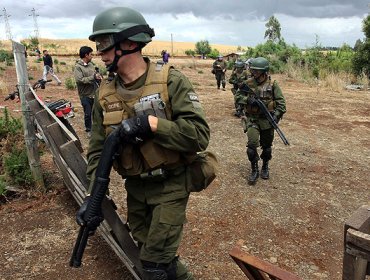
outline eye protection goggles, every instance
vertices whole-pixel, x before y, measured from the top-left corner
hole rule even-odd
[[[107,51],[114,47],[115,43],[115,41],[113,35],[100,35],[95,38],[96,46],[96,48],[98,52],[102,52]]]

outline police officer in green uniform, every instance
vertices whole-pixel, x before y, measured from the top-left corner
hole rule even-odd
[[[214,73],[216,79],[217,85],[217,89],[220,89],[221,84],[222,86],[222,90],[226,91],[225,90],[226,82],[225,78],[225,74],[227,69],[227,65],[225,61],[223,60],[223,56],[221,55],[219,55],[217,59],[218,60],[215,60],[213,64],[213,68],[212,73]]]
[[[269,179],[269,168],[268,163],[272,156],[272,145],[274,137],[274,130],[266,118],[259,109],[256,103],[256,98],[261,99],[272,114],[275,121],[278,122],[286,111],[286,106],[285,99],[279,86],[276,81],[271,82],[271,78],[268,74],[269,67],[269,63],[264,57],[259,57],[252,60],[249,67],[252,77],[246,81],[248,91],[237,90],[236,99],[238,103],[243,105],[246,116],[243,120],[245,123],[245,130],[248,139],[247,150],[247,154],[248,158],[251,163],[251,172],[248,179],[249,184],[254,184],[257,180],[259,176],[258,162],[260,157],[262,160],[261,179]],[[260,145],[263,151],[259,157],[257,150]]]
[[[126,7],[115,7],[98,14],[93,22],[93,32],[88,39],[96,42],[98,52],[109,71],[117,73],[112,81],[102,81],[94,103],[92,134],[87,155],[88,161],[87,175],[92,183],[106,136],[125,119],[129,126],[122,138],[122,145],[119,157],[115,160],[113,168],[125,179],[125,186],[127,193],[128,223],[133,237],[138,243],[143,270],[143,280],[160,279],[194,279],[192,275],[178,259],[177,254],[186,218],[185,213],[190,194],[186,190],[185,167],[187,163],[187,156],[206,149],[209,141],[210,133],[201,104],[189,80],[181,72],[161,63],[153,63],[143,56],[141,50],[154,37],[154,32],[139,12]],[[87,196],[77,215],[82,216],[90,200]]]
[[[237,91],[244,81],[245,82],[248,78],[248,73],[246,69],[245,68],[245,63],[239,60],[235,62],[235,67],[229,79],[229,83],[233,85],[233,87],[231,90],[235,100],[235,96]],[[243,115],[243,110],[242,105],[241,105],[236,102],[235,103],[235,110],[236,108],[235,116],[240,117]]]

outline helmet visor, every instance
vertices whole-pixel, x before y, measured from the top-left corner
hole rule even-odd
[[[115,44],[115,42],[112,34],[110,35],[101,35],[96,37],[95,40],[96,44],[96,48],[98,52],[102,52],[110,50]]]

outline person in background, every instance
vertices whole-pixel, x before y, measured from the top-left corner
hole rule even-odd
[[[49,55],[47,50],[43,50],[43,60],[44,64],[43,75],[43,80],[46,81],[47,81],[47,75],[49,74],[57,81],[58,85],[61,85],[61,81],[54,72],[53,69],[53,61],[51,55]]]
[[[41,57],[41,53],[38,47],[37,49],[36,47],[35,51],[37,59],[40,59]]]
[[[217,89],[220,89],[221,83],[222,85],[222,90],[224,91],[226,90],[225,87],[226,86],[225,75],[227,69],[227,65],[225,61],[223,60],[223,56],[221,55],[220,54],[215,62],[214,60],[212,72],[215,76],[217,83]]]
[[[245,64],[244,62],[239,60],[235,62],[234,70],[232,72],[229,79],[229,83],[233,85],[233,87],[231,90],[235,100],[235,96],[237,92],[237,91],[244,81],[245,82],[248,78],[248,72],[245,68]],[[240,118],[243,114],[243,110],[242,105],[241,105],[236,102],[234,103],[236,111],[234,115]]]
[[[88,138],[91,136],[92,118],[91,116],[95,93],[99,86],[100,82],[102,78],[99,72],[96,71],[95,67],[92,62],[92,58],[93,48],[86,46],[82,46],[79,51],[80,58],[77,62],[74,69],[74,77],[76,81],[79,96],[84,113],[84,121],[85,129]]]
[[[274,129],[266,117],[259,108],[256,99],[260,99],[265,105],[272,115],[277,124],[286,111],[286,103],[282,91],[276,81],[271,82],[271,77],[268,72],[269,70],[269,61],[263,57],[256,57],[250,63],[250,70],[252,77],[245,81],[247,90],[246,91],[239,89],[236,94],[236,102],[242,105],[245,113],[245,118],[243,118],[245,131],[248,139],[247,148],[247,156],[251,164],[251,171],[248,178],[248,184],[255,184],[259,176],[258,163],[259,159],[262,158],[261,179],[269,179],[269,162],[272,157],[272,145],[274,137]],[[257,149],[261,145],[262,151],[259,157]]]
[[[133,237],[138,243],[143,272],[142,279],[147,280],[163,279],[170,280],[190,280],[195,279],[179,259],[177,252],[183,235],[183,226],[186,221],[186,209],[190,194],[187,190],[186,168],[189,163],[188,157],[206,149],[209,142],[210,132],[201,103],[191,83],[185,75],[162,62],[154,63],[142,55],[142,49],[154,38],[154,31],[147,23],[144,17],[138,11],[125,7],[114,7],[97,14],[93,24],[93,32],[89,37],[96,45],[98,53],[110,72],[117,73],[112,80],[102,83],[95,98],[93,113],[92,135],[89,142],[87,176],[91,183],[86,197],[76,216],[79,225],[84,225],[84,213],[91,205],[90,194],[92,190],[95,174],[101,155],[106,137],[125,120],[125,129],[121,131],[122,145],[113,165],[124,181],[127,194],[127,205],[128,223]]]
[[[170,61],[169,60],[170,54],[166,51],[168,50],[164,50],[162,55],[162,59],[165,65],[166,64]]]

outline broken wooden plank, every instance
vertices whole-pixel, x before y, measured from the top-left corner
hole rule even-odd
[[[269,279],[262,273],[266,273],[271,279],[284,280],[301,280],[300,278],[293,274],[276,266],[258,258],[248,254],[244,252],[238,247],[234,247],[229,253],[229,254],[240,267],[241,267],[246,276],[252,277],[251,280],[262,280]],[[246,269],[249,273],[245,273]],[[244,269],[240,266],[243,265]]]

